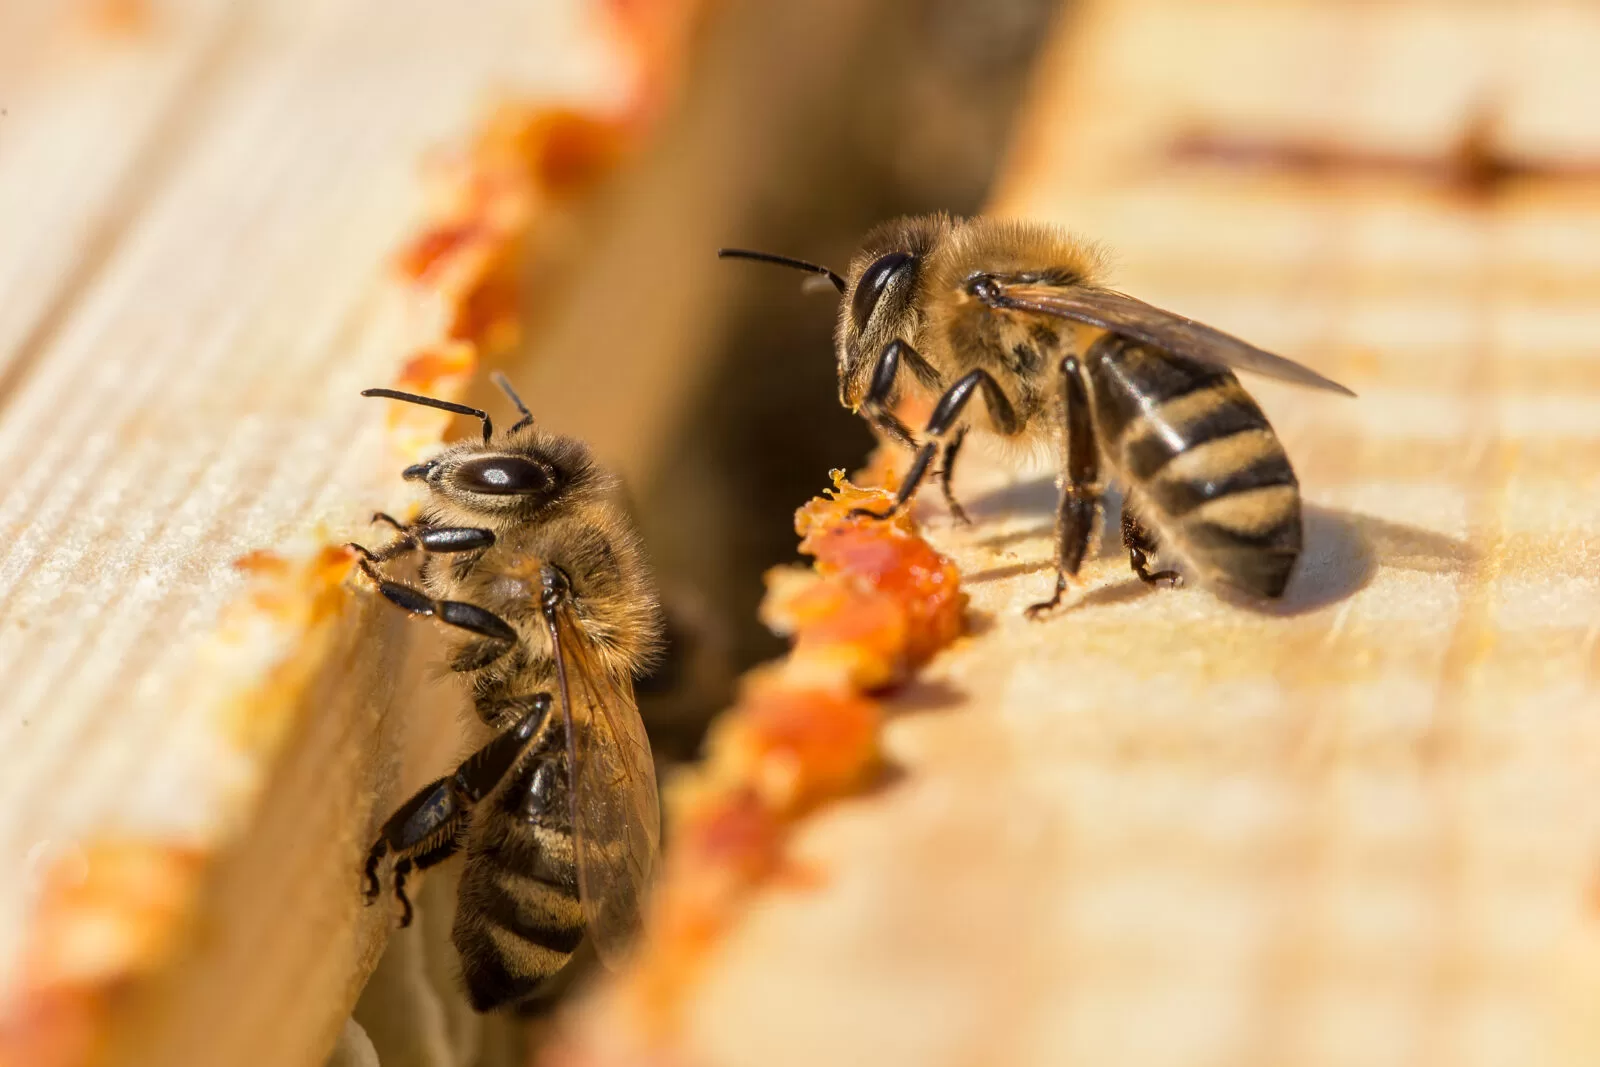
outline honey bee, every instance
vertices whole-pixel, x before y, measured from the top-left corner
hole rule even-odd
[[[615,963],[638,925],[641,900],[658,854],[660,822],[652,754],[633,699],[632,678],[650,665],[660,643],[660,609],[638,537],[617,496],[618,485],[579,441],[543,432],[503,377],[495,377],[522,417],[498,437],[486,411],[382,388],[362,392],[480,418],[483,440],[459,443],[402,473],[425,488],[425,505],[410,525],[379,514],[398,536],[374,552],[357,545],[362,569],[386,599],[415,616],[431,616],[458,636],[448,664],[468,680],[476,713],[497,733],[453,772],[422,788],[386,821],[365,862],[367,903],[380,895],[379,866],[393,852],[393,888],[406,926],[413,915],[405,890],[407,876],[465,851],[452,934],[471,1002],[479,1011],[539,1001],[565,984],[575,954],[586,937],[603,963]],[[386,577],[381,565],[412,553],[420,553],[419,587]]]
[[[1179,571],[1150,569],[1158,543],[1169,546],[1205,582],[1263,598],[1281,597],[1303,544],[1299,486],[1281,443],[1231,368],[1353,396],[1349,390],[1308,369],[1209,327],[1101,286],[1102,268],[1094,251],[1047,224],[931,215],[895,220],[871,230],[844,277],[814,262],[740,249],[722,249],[718,255],[777,263],[826,277],[842,296],[835,337],[841,402],[890,439],[916,451],[889,512],[864,512],[882,519],[907,505],[938,459],[937,476],[953,516],[968,521],[950,488],[954,463],[969,430],[1059,451],[1055,589],[1050,598],[1026,609],[1034,618],[1057,607],[1080,567],[1099,519],[1103,465],[1119,476],[1125,492],[1120,531],[1133,570],[1144,583],[1181,581]],[[920,439],[894,413],[907,388],[936,401]]]

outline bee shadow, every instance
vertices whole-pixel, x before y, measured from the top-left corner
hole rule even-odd
[[[1436,574],[1460,573],[1475,565],[1477,554],[1467,541],[1407,524],[1392,522],[1351,511],[1308,504],[1303,507],[1304,545],[1299,563],[1283,597],[1276,601],[1261,601],[1220,590],[1218,594],[1231,603],[1265,615],[1292,616],[1313,611],[1344,600],[1366,586],[1381,568]]]
[[[1382,567],[1433,574],[1460,573],[1475,564],[1477,554],[1466,541],[1410,525],[1384,520],[1351,511],[1307,503],[1303,505],[1304,547],[1284,597],[1272,602],[1223,589],[1215,590],[1217,596],[1241,608],[1268,615],[1291,616],[1317,610],[1348,598],[1366,586]],[[973,498],[967,508],[977,524],[1003,516],[1028,515],[1053,516],[1057,491],[1053,477],[1042,477],[1008,484]],[[1104,495],[1098,554],[1101,558],[1122,557],[1119,520],[1123,497],[1113,489]],[[1099,602],[1128,600],[1159,591],[1137,582],[1109,585],[1088,594]],[[1042,525],[1006,532],[978,543],[996,549],[1039,535],[1051,528]],[[1049,568],[1050,560],[1020,563],[981,574],[985,579]]]

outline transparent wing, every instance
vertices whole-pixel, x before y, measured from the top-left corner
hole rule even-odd
[[[591,939],[602,962],[614,967],[624,954],[638,928],[644,891],[651,877],[659,850],[660,814],[653,758],[628,678],[611,678],[565,597],[546,616],[554,651],[560,700],[566,718],[572,825],[580,898]]]
[[[1086,286],[1059,286],[1034,283],[1012,283],[990,276],[979,286],[979,297],[994,306],[1051,315],[1097,326],[1119,335],[1139,340],[1180,356],[1218,366],[1254,373],[1302,386],[1355,396],[1354,392],[1304,366],[1255,347],[1231,335],[1111,290]]]

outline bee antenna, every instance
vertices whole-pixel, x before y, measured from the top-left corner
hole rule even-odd
[[[507,395],[522,417],[519,421],[510,428],[509,433],[514,433],[533,423],[534,417],[514,389],[506,375],[499,371],[494,371],[491,376],[495,384]]]
[[[385,388],[370,388],[362,391],[361,395],[365,397],[377,397],[398,400],[459,414],[476,417],[482,421],[484,444],[488,443],[492,436],[492,423],[489,414],[482,410],[451,402]]]
[[[731,248],[720,248],[718,252],[718,258],[740,258],[775,264],[801,270],[826,277],[839,293],[843,294],[847,287],[845,280],[834,271],[824,266],[796,258],[751,250]]]

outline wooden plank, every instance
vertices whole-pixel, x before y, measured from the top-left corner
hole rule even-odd
[[[0,254],[0,291],[6,295],[0,318],[0,393],[8,392],[57,319],[116,242],[118,232],[168,156],[169,140],[180,135],[183,95],[205,92],[232,23],[229,5],[209,0],[185,0],[163,6],[159,24],[120,27],[95,19],[87,4],[14,4],[0,10],[0,208],[0,229],[9,239]]]
[[[156,51],[113,76],[93,63],[37,77],[9,108],[23,119],[19,153],[0,155],[0,187],[51,191],[50,212],[100,214],[57,250],[46,218],[26,234],[58,263],[13,307],[0,341],[15,373],[0,401],[0,456],[10,474],[0,512],[7,547],[0,560],[0,746],[0,869],[23,874],[0,881],[0,1063],[79,1063],[104,1040],[106,1012],[124,1062],[316,1062],[331,1044],[387,924],[380,908],[362,912],[354,889],[373,772],[392,767],[404,716],[382,719],[394,675],[394,642],[367,604],[339,592],[345,565],[318,546],[356,532],[370,507],[402,504],[381,408],[356,396],[363,386],[393,381],[403,358],[437,336],[437,321],[393,284],[389,261],[419,213],[418,159],[465,131],[497,85],[584,107],[606,99],[619,72],[584,5],[492,2],[463,11],[418,0],[231,4],[224,24],[203,5],[156,5],[149,34],[124,46]],[[147,131],[118,150],[137,159],[95,186],[78,178],[102,126],[121,120]],[[244,997],[220,977],[247,970],[261,995]],[[232,563],[263,546],[278,551],[249,574]],[[179,958],[192,965],[165,985],[154,977]],[[23,254],[8,244],[0,276]]]
[[[994,211],[1063,223],[1113,249],[1116,287],[1250,338],[1347,382],[1356,401],[1249,381],[1284,439],[1306,492],[1309,547],[1282,606],[1256,611],[1197,588],[1146,591],[1132,577],[1111,529],[1086,569],[1080,605],[1040,624],[1020,612],[1050,590],[1051,471],[972,456],[957,485],[978,525],[956,528],[935,499],[919,504],[927,536],[960,564],[975,628],[898,696],[882,741],[898,772],[884,789],[813,816],[786,854],[798,877],[773,879],[686,980],[665,1048],[629,1041],[626,1001],[603,1000],[551,1063],[844,1064],[1591,1064],[1600,1053],[1593,1001],[1600,976],[1597,655],[1600,632],[1600,451],[1600,352],[1590,283],[1600,262],[1600,126],[1567,102],[1595,97],[1600,16],[1564,3],[1382,4],[1097,0],[1081,5],[1048,60]],[[1198,134],[1269,162],[1229,162],[1177,150]]]

